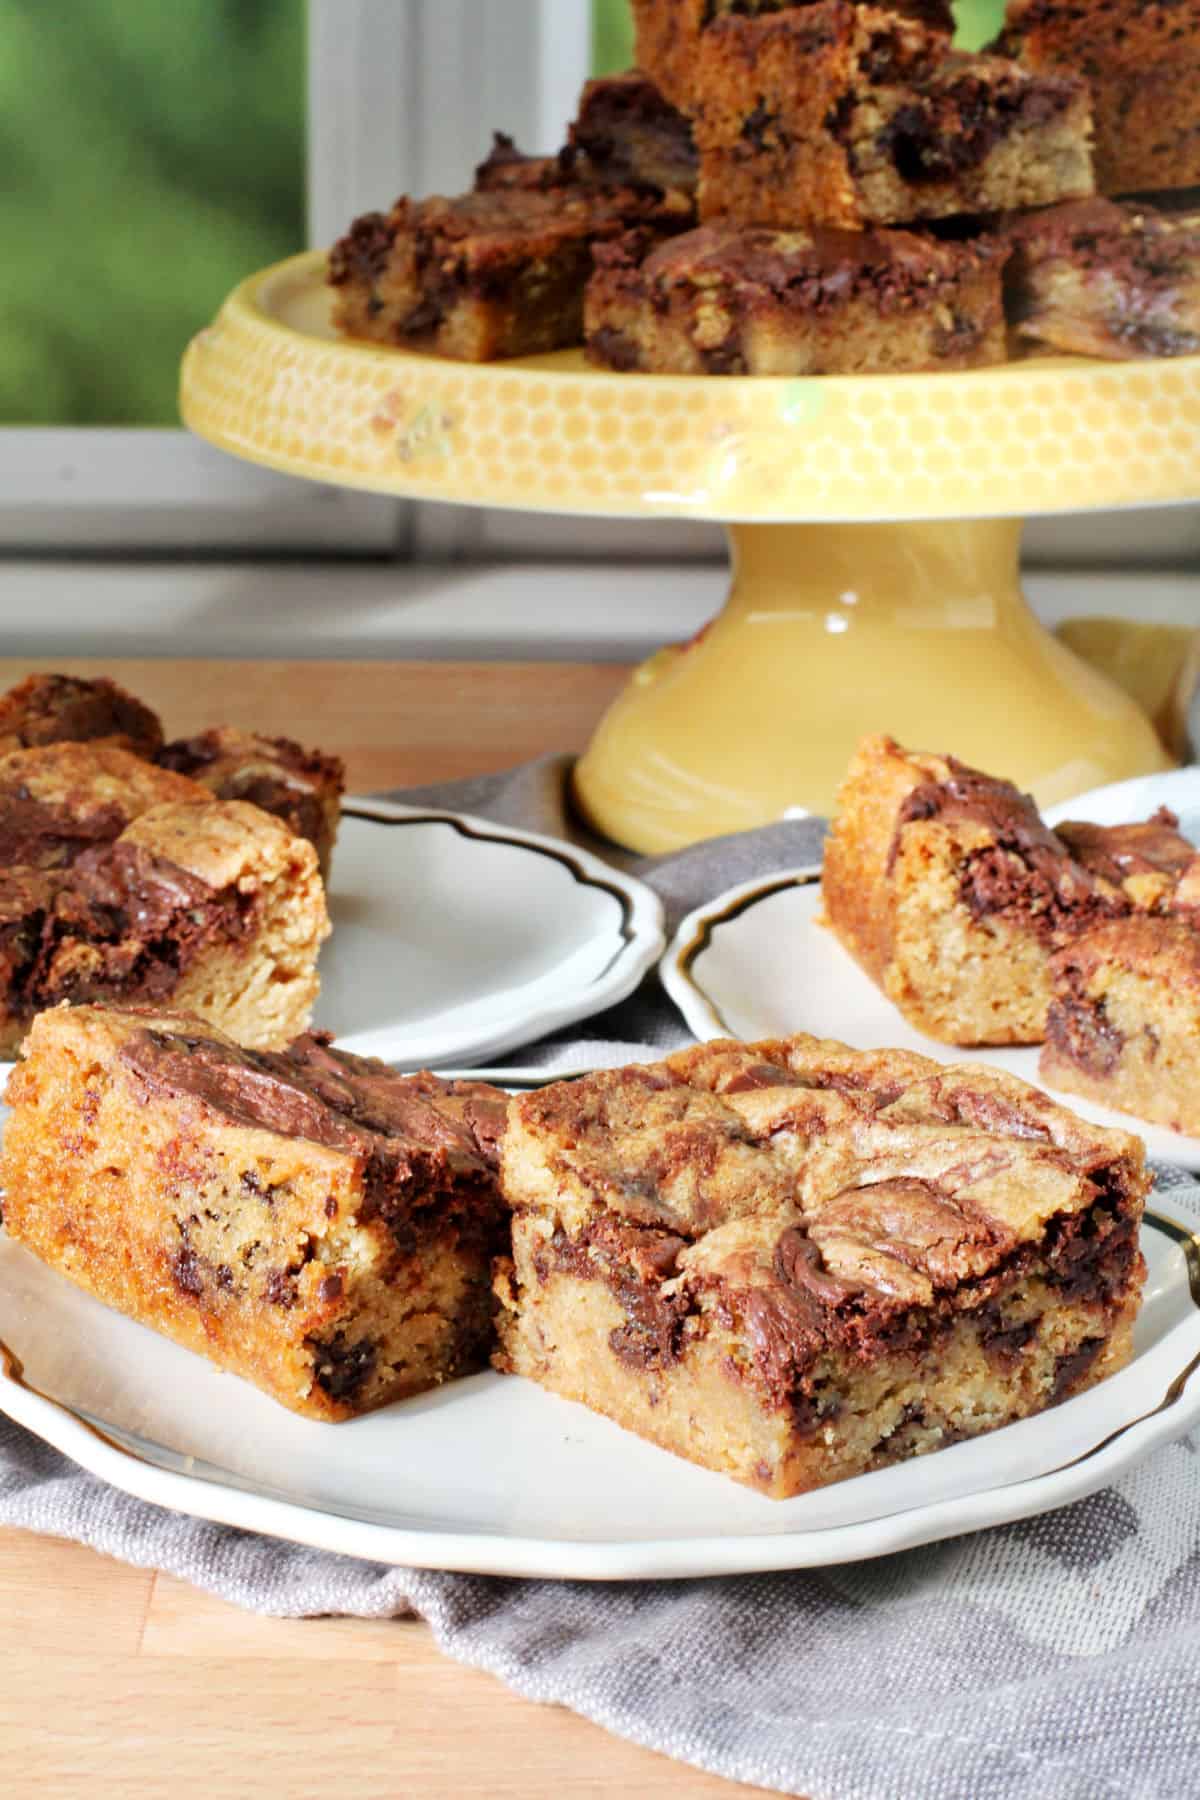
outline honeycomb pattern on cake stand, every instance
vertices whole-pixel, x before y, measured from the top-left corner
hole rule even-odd
[[[589,370],[578,352],[477,366],[336,338],[320,253],[290,259],[243,282],[184,356],[180,405],[190,428],[235,455],[310,479],[415,498],[631,518],[680,517],[723,521],[732,539],[733,581],[727,607],[693,643],[661,651],[644,663],[602,723],[575,774],[580,804],[602,832],[640,851],[664,852],[704,836],[766,822],[792,806],[825,812],[856,737],[871,728],[1007,771],[1046,805],[1097,784],[1165,766],[1165,753],[1138,707],[1044,632],[1027,607],[1018,581],[1019,521],[1027,515],[1192,500],[1200,490],[1200,357],[1118,364],[1035,356],[992,369],[955,374],[797,379],[658,377]]]

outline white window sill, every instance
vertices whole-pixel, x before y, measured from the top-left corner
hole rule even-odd
[[[121,562],[14,561],[0,564],[0,654],[47,662],[58,656],[148,656],[635,661],[659,646],[691,636],[721,606],[729,576],[720,564],[602,563],[413,564]],[[1195,625],[1200,586],[1195,572],[1033,572],[1026,576],[1026,590],[1036,611],[1049,624],[1078,615],[1122,616]]]

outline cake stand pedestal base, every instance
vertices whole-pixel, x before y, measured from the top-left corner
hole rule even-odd
[[[699,839],[766,824],[794,807],[827,814],[857,739],[868,731],[888,731],[909,747],[942,751],[1015,780],[1046,806],[1097,785],[1171,766],[1148,720],[1126,696],[1053,639],[1032,615],[1019,584],[1019,522],[731,525],[733,580],[726,608],[690,644],[662,649],[641,666],[601,723],[576,772],[577,799],[590,822],[609,838],[643,853],[665,853]]]

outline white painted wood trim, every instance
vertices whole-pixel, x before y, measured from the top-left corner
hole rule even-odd
[[[319,484],[297,481],[231,458],[182,430],[31,428],[0,431],[0,550],[194,551],[212,550],[336,553],[339,549],[390,555],[396,545],[396,503]]]
[[[408,91],[413,104],[424,109],[419,152],[411,172],[413,192],[462,191],[490,146],[492,130],[506,131],[529,153],[552,152],[562,144],[591,62],[591,0],[412,0],[419,23],[420,50]],[[426,558],[463,558],[484,554],[493,531],[518,555],[562,555],[560,523],[519,514],[505,518],[496,510],[420,505],[413,507],[412,554]],[[637,554],[629,540],[619,549],[613,539],[615,555]]]
[[[326,247],[364,210],[385,210],[401,191],[416,191],[421,181],[421,136],[428,107],[421,53],[424,0],[309,0],[308,133],[308,212],[310,245]]]
[[[53,667],[56,659],[71,656],[149,656],[449,659],[511,661],[636,661],[665,643],[687,640],[722,605],[729,580],[724,564],[632,563],[628,561],[430,565],[333,561],[308,558],[292,562],[0,561],[0,655],[28,657],[31,667]],[[1047,624],[1075,615],[1122,616],[1195,625],[1200,611],[1200,576],[1193,574],[1098,575],[1081,571],[1051,574],[1034,572],[1026,576],[1026,590],[1035,609]]]

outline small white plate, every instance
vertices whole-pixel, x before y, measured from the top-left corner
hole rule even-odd
[[[792,1500],[775,1503],[672,1456],[520,1378],[481,1374],[346,1424],[322,1425],[293,1416],[248,1385],[94,1301],[0,1233],[0,1409],[89,1470],[135,1496],[201,1517],[381,1562],[511,1575],[585,1579],[674,1578],[834,1564],[878,1555],[1039,1513],[1093,1492],[1200,1418],[1200,1191],[1191,1186],[1156,1195],[1142,1235],[1150,1273],[1133,1363],[1095,1390],[992,1435]]]
[[[1052,827],[1066,820],[1085,820],[1103,825],[1114,825],[1144,820],[1163,805],[1179,815],[1181,832],[1193,843],[1200,844],[1200,766],[1190,765],[1173,771],[1134,778],[1093,790],[1046,810],[1045,819]]]
[[[314,1023],[335,1033],[340,1048],[406,1066],[477,1062],[626,998],[662,952],[662,905],[652,890],[573,845],[466,815],[357,798],[347,803],[335,852],[329,900],[334,932],[320,956],[321,992]]]
[[[701,1039],[728,1036],[752,1041],[802,1031],[841,1040],[861,1049],[900,1048],[919,1051],[941,1062],[973,1061],[998,1067],[1040,1086],[1038,1047],[962,1049],[932,1040],[911,1026],[817,919],[821,909],[818,866],[758,878],[728,891],[684,918],[659,968],[663,983],[695,1035]],[[1184,834],[1200,842],[1200,768],[1191,767],[1168,774],[1138,778],[1088,793],[1047,812],[1050,825],[1070,818],[1115,824],[1146,818],[1164,804],[1179,814]],[[1152,1157],[1200,1171],[1200,1140],[1063,1092],[1062,1101],[1091,1122],[1136,1131]]]

